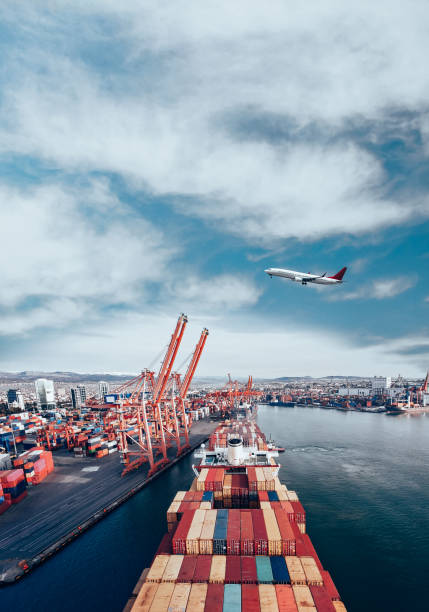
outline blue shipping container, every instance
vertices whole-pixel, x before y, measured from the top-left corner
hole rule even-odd
[[[273,577],[274,582],[281,584],[286,584],[290,583],[290,579],[285,559],[281,556],[271,556],[270,558],[271,566]]]
[[[241,584],[225,584],[224,593],[223,612],[241,612]]]
[[[257,578],[259,583],[273,583],[273,575],[271,567],[270,558],[267,556],[256,556],[255,559],[256,560]]]

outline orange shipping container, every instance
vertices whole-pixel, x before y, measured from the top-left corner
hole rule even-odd
[[[200,473],[198,477],[196,485],[196,489],[199,491],[204,491],[205,489],[205,481],[207,477],[208,472],[208,468],[203,468]]]
[[[170,505],[167,511],[167,522],[172,523],[177,522],[177,513],[179,509],[181,501],[173,501]]]
[[[150,612],[168,612],[170,602],[175,586],[173,583],[163,583],[159,585],[154,598],[152,604],[150,608]]]
[[[175,611],[181,612],[186,610],[188,601],[189,594],[191,589],[191,583],[179,583],[175,585],[174,589],[169,605],[168,610],[172,612]]]
[[[259,593],[260,605],[261,611],[266,612],[279,612],[277,601],[277,597],[276,592],[274,585],[270,584],[260,584],[258,588],[259,588]]]
[[[292,587],[294,595],[298,610],[298,612],[317,612],[310,590],[308,586],[294,585]]]
[[[188,555],[199,554],[199,541],[202,529],[204,522],[206,511],[207,510],[197,509],[195,513],[186,538],[186,551]]]
[[[144,583],[138,594],[133,606],[130,612],[149,612],[150,608],[158,587],[158,583]]]
[[[279,612],[297,612],[298,609],[295,600],[294,594],[291,585],[276,584],[275,587]]]
[[[299,558],[306,576],[307,582],[310,585],[319,585],[319,586],[323,585],[323,580],[319,570],[315,561],[312,557],[303,556]]]
[[[226,556],[222,555],[213,555],[210,573],[209,582],[212,583],[224,583],[225,579],[226,563]]]
[[[207,593],[208,585],[204,583],[194,583],[192,585],[188,600],[187,609],[191,612],[204,612],[205,604]]]
[[[207,510],[201,532],[199,546],[200,550],[200,554],[204,554],[213,555],[213,538],[215,526],[217,515],[217,510]]]
[[[275,555],[281,555],[282,551],[281,541],[281,537],[277,522],[274,511],[271,509],[264,509],[263,512],[268,541],[268,553],[270,556]]]
[[[184,555],[170,555],[162,577],[162,582],[171,582],[175,583],[177,579],[182,563]]]
[[[307,579],[299,557],[291,556],[286,556],[285,559],[292,585],[306,585]]]
[[[146,578],[146,582],[160,582],[165,569],[167,564],[169,560],[169,555],[157,555],[154,560]]]

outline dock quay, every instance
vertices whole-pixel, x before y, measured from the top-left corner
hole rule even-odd
[[[55,451],[55,470],[46,479],[43,486],[31,488],[27,499],[22,503],[13,507],[2,516],[0,535],[0,586],[10,585],[24,576],[63,548],[146,486],[208,439],[218,425],[205,418],[193,424],[190,434],[190,447],[176,458],[176,448],[172,447],[167,450],[171,461],[163,468],[147,479],[148,466],[144,465],[139,469],[121,478],[122,467],[117,453],[101,459],[86,457],[78,459],[65,450]]]

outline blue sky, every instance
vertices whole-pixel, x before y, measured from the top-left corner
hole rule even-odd
[[[305,10],[294,3],[272,1],[268,9],[257,2],[96,2],[5,2],[0,9],[0,108],[0,225],[2,232],[0,274],[0,370],[39,369],[134,372],[148,365],[167,342],[179,311],[190,316],[182,354],[190,352],[203,325],[211,331],[199,373],[258,376],[358,374],[422,375],[429,365],[429,79],[424,61],[429,51],[427,3],[307,3]],[[319,289],[268,278],[262,270],[270,266],[333,274],[345,265],[349,266],[344,286]]]

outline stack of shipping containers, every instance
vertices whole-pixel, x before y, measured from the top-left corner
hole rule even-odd
[[[164,536],[153,562],[135,599],[130,600],[128,608],[134,612],[183,610],[207,612],[267,612],[345,612],[345,608],[329,573],[323,567],[306,531],[306,515],[295,491],[288,490],[276,476],[277,466],[272,460],[269,466],[200,466],[199,476],[194,480],[190,491],[177,493],[167,512],[168,533]],[[224,446],[231,435],[253,437],[255,445],[266,444],[265,438],[255,423],[221,425],[212,437],[214,445]]]

